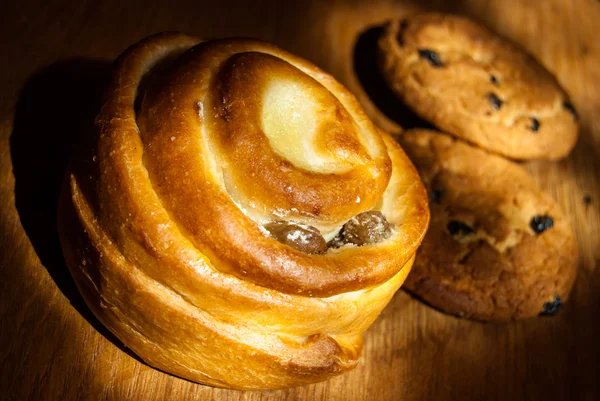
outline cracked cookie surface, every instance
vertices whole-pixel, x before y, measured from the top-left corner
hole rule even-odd
[[[527,172],[517,164],[444,134],[428,130],[409,130],[397,138],[417,168],[429,192],[431,217],[430,227],[420,248],[412,271],[405,283],[406,288],[433,306],[449,313],[481,320],[505,320],[523,318],[559,311],[562,301],[566,300],[575,279],[577,262],[577,248],[569,223],[554,201],[537,187]]]
[[[560,159],[568,154],[576,142],[578,130],[578,116],[570,100],[555,78],[530,55],[518,46],[502,38],[483,27],[463,17],[431,13],[418,15],[402,20],[393,20],[387,24],[379,42],[379,62],[382,75],[394,93],[420,116],[447,132],[493,152],[515,159]]]

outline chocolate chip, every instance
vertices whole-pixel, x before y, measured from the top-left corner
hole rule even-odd
[[[555,316],[561,309],[563,304],[559,296],[555,296],[553,301],[544,303],[543,307],[543,311],[539,314],[542,316]]]
[[[375,243],[379,242],[389,237],[391,232],[390,226],[385,217],[380,211],[369,211],[358,214],[345,224],[342,229],[341,234],[345,243],[349,243],[357,245],[361,245]]]
[[[554,224],[553,220],[550,216],[546,215],[541,215],[543,216],[537,216],[533,217],[530,223],[530,226],[535,233],[539,234],[548,229],[552,228]]]
[[[430,203],[440,204],[441,202],[441,200],[444,194],[444,191],[442,190],[438,190],[434,189],[429,192],[429,199]]]
[[[437,68],[441,67],[445,66],[444,65],[438,54],[434,51],[429,49],[420,49],[418,50],[420,58],[426,60],[433,66]]]
[[[447,225],[447,229],[450,235],[453,236],[460,234],[462,236],[470,234],[474,232],[473,228],[466,224],[462,222],[455,220],[451,220]]]
[[[540,123],[537,119],[532,117],[531,120],[531,124],[528,128],[534,132],[536,132],[538,131],[540,127]]]
[[[497,95],[493,93],[489,93],[488,95],[488,99],[492,106],[494,110],[499,110],[502,106],[503,102]]]
[[[499,82],[495,75],[491,74],[493,75],[490,75],[490,82],[495,85],[499,85]]]
[[[311,254],[318,254],[325,253],[327,249],[327,244],[317,228],[310,226],[284,221],[278,221],[266,224],[264,226],[276,240],[282,243],[300,251]]]
[[[592,198],[591,196],[586,194],[585,196],[584,194],[583,201],[586,206],[593,204],[592,203]]]
[[[576,121],[579,117],[577,112],[575,108],[572,103],[565,101],[563,104],[563,106],[568,112],[572,114]]]

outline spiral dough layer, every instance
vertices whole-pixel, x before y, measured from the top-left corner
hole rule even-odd
[[[413,166],[398,145],[370,122],[352,95],[334,79],[311,64],[272,45],[254,40],[232,39],[205,42],[177,33],[155,35],[131,47],[115,62],[115,73],[96,121],[97,132],[72,161],[60,201],[59,230],[67,263],[85,300],[104,325],[150,365],[188,379],[217,386],[244,389],[281,388],[324,380],[355,366],[361,351],[361,337],[406,278],[429,221],[425,190]],[[305,246],[315,237],[320,241],[313,252]]]

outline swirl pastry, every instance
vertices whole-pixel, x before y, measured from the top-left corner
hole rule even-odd
[[[269,389],[287,387],[324,380],[354,367],[361,352],[361,336],[393,296],[408,274],[429,220],[426,192],[416,171],[398,144],[371,123],[352,95],[333,78],[306,61],[269,44],[253,40],[235,39],[202,42],[179,33],[155,35],[131,47],[116,62],[114,76],[96,121],[97,135],[72,161],[60,202],[59,229],[67,264],[86,302],[106,327],[150,365],[188,379],[216,386],[243,389]]]

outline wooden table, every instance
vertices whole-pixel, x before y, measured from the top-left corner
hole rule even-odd
[[[593,0],[550,0],[364,1],[219,1],[211,2],[189,1],[57,0],[38,4],[33,0],[1,2],[0,17],[2,67],[0,71],[0,301],[0,397],[18,400],[351,400],[600,400],[600,207],[600,124],[593,119],[600,114],[600,2]],[[176,29],[207,38],[237,35],[267,39],[318,64],[355,92],[375,120],[389,130],[397,127],[373,106],[356,76],[353,61],[369,64],[369,52],[354,54],[355,43],[368,45],[370,28],[390,17],[421,9],[457,12],[469,15],[525,46],[553,72],[573,96],[583,127],[578,144],[569,158],[557,163],[528,163],[528,168],[569,214],[580,243],[579,275],[570,302],[559,316],[505,324],[482,324],[446,316],[422,304],[400,291],[365,336],[364,358],[356,370],[325,383],[283,391],[244,392],[215,389],[176,378],[142,364],[99,324],[82,302],[63,263],[55,226],[56,195],[71,143],[94,114],[110,61],[131,43],[153,32]],[[384,98],[383,109],[391,105]]]

